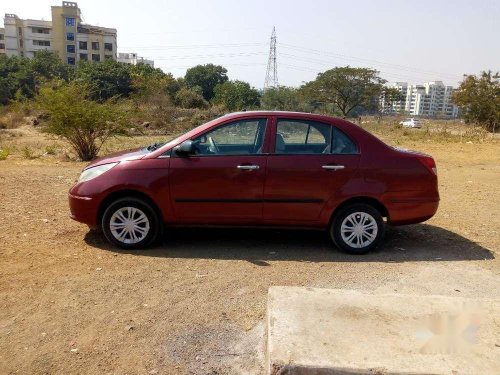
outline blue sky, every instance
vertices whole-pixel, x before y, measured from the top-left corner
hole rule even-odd
[[[500,70],[500,0],[456,1],[441,0],[397,1],[381,0],[373,1],[301,0],[280,1],[270,0],[238,1],[234,0],[176,1],[144,0],[138,1],[82,0],[78,3],[86,23],[116,28],[118,32],[118,52],[137,52],[141,55],[155,60],[155,65],[180,77],[189,66],[211,62],[225,66],[231,79],[246,80],[259,89],[263,86],[272,27],[276,26],[278,43],[278,74],[280,84],[295,86],[315,78],[317,73],[336,66],[350,65],[376,68],[387,81],[407,81],[411,83],[439,80],[456,86],[464,73],[478,73],[482,70]],[[23,18],[42,18],[50,20],[50,5],[60,5],[62,1],[30,0],[1,1],[0,13],[14,13]]]

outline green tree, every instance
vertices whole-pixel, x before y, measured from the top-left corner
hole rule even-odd
[[[75,79],[89,88],[92,100],[104,101],[113,97],[128,97],[132,90],[132,70],[135,69],[132,65],[119,63],[113,60],[106,60],[98,63],[86,61],[79,62],[75,72]]]
[[[90,99],[92,93],[89,87],[75,82],[65,83],[60,81],[42,86],[36,99],[36,105],[48,114],[48,124],[43,128],[45,132],[58,136],[68,141],[81,160],[87,161],[95,158],[102,146],[110,137],[121,134],[126,134],[124,115],[114,101],[110,100],[99,103]]]
[[[71,78],[74,69],[68,65],[63,62],[56,53],[46,50],[42,50],[37,52],[32,59],[29,59],[29,63],[30,67],[37,78],[51,79],[55,78],[67,80]]]
[[[176,79],[173,78],[167,83],[165,88],[167,93],[170,97],[170,98],[174,100],[176,95],[179,91],[181,88],[185,87],[185,85],[184,78],[180,77]]]
[[[376,110],[378,106],[378,100],[381,92],[386,81],[378,76],[378,71],[366,68],[355,68],[348,66],[344,67],[337,67],[319,74],[315,80],[308,83],[300,89],[305,97],[324,104],[333,104],[335,108],[339,110],[341,114],[345,119],[352,111],[365,111]]]
[[[175,96],[175,103],[180,106],[184,108],[204,108],[208,107],[208,103],[203,97],[200,92],[195,89],[191,89],[184,87],[177,92]]]
[[[0,56],[0,104],[7,104],[9,100],[13,99],[16,92],[20,87],[19,83],[18,74],[21,68],[21,63],[22,59],[17,57],[8,57],[4,54]]]
[[[153,78],[160,79],[164,77],[169,74],[164,73],[160,68],[155,68],[147,64],[141,63],[139,63],[135,65],[128,65],[129,70],[131,75],[134,76],[148,77]]]
[[[466,76],[460,84],[459,88],[453,94],[452,101],[462,109],[464,118],[468,122],[475,122],[481,125],[489,131],[495,131],[500,125],[500,77],[499,73],[494,74],[490,71],[483,71],[480,76],[470,75]]]
[[[274,110],[297,111],[301,110],[301,98],[298,89],[291,87],[281,86],[277,88],[272,88],[266,89],[262,95],[261,100],[261,107],[265,109]]]
[[[233,111],[256,107],[259,105],[259,101],[260,95],[258,91],[245,82],[236,80],[237,81],[227,81],[216,86],[214,90],[214,97],[213,102],[217,104],[223,104],[229,110]]]
[[[219,65],[209,64],[204,65],[198,65],[187,70],[184,79],[186,86],[189,88],[201,87],[202,93],[205,100],[210,101],[214,95],[214,90],[217,85],[226,82],[228,79],[227,74],[227,70],[223,67]]]
[[[57,55],[49,51],[38,51],[32,59],[23,57],[0,55],[0,104],[6,104],[17,96],[29,98],[33,97],[36,93],[38,88],[43,82],[54,78],[68,80],[72,72],[71,68],[64,64]]]

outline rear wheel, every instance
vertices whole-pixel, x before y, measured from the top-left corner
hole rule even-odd
[[[354,254],[364,254],[375,248],[379,243],[383,237],[385,229],[383,218],[379,211],[370,205],[361,203],[356,203],[343,208],[335,217],[331,224],[330,233],[332,239],[338,248],[346,252]]]
[[[143,248],[149,245],[156,240],[160,232],[160,221],[156,212],[152,206],[142,199],[130,197],[119,199],[108,206],[104,213],[101,226],[106,238],[113,244],[124,249],[134,249]]]

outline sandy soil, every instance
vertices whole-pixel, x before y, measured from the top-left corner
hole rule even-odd
[[[262,373],[262,353],[267,289],[271,284],[354,289],[369,292],[394,292],[458,296],[500,297],[500,193],[500,142],[438,144],[427,142],[403,145],[431,153],[437,159],[442,200],[437,216],[424,224],[389,229],[386,240],[376,252],[365,256],[349,256],[336,251],[322,232],[262,230],[194,229],[168,231],[163,244],[151,250],[129,253],[110,248],[102,237],[68,218],[67,193],[84,164],[48,156],[29,161],[15,155],[0,163],[0,374],[88,373],[93,374],[256,374]]]

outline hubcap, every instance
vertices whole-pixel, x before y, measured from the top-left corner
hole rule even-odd
[[[110,231],[117,240],[123,243],[130,244],[135,244],[143,240],[149,232],[150,226],[149,220],[143,211],[134,207],[123,207],[114,212],[110,220]]]
[[[347,216],[343,221],[341,225],[341,236],[346,244],[354,248],[363,248],[368,246],[373,243],[377,236],[378,230],[378,226],[376,220],[370,214],[363,212],[356,212]]]

